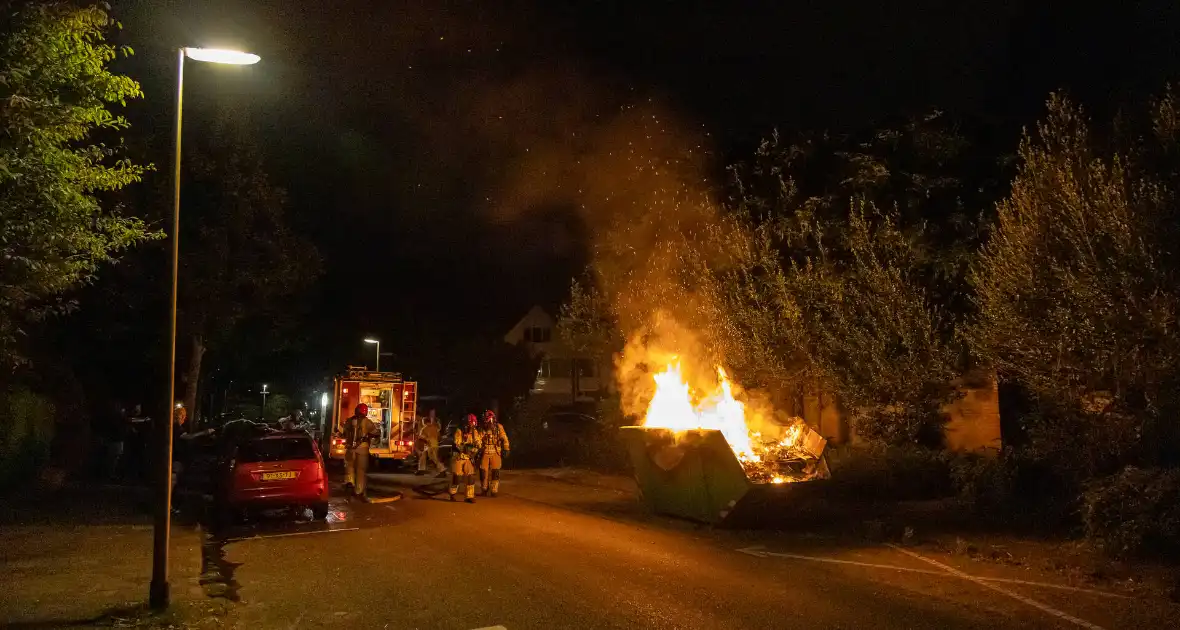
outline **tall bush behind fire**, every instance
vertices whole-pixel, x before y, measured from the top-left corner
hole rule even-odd
[[[955,395],[950,383],[962,363],[954,332],[957,320],[936,306],[927,285],[930,237],[919,217],[904,223],[900,212],[880,210],[863,196],[840,211],[835,200],[806,196],[789,174],[793,155],[776,139],[762,146],[753,162],[734,168],[733,197],[721,203],[722,188],[698,176],[665,179],[649,195],[632,198],[633,211],[617,214],[597,235],[588,279],[575,284],[563,316],[563,330],[570,342],[601,352],[605,346],[617,352],[638,342],[651,343],[651,353],[677,353],[691,364],[689,371],[713,373],[718,365],[730,370],[737,383],[783,401],[805,390],[837,392],[847,408],[858,412],[858,425],[864,435],[896,442],[936,441],[942,405]],[[630,360],[615,365],[626,413],[639,414],[651,388],[649,371],[635,368],[651,362]],[[672,174],[691,173],[691,163],[670,158],[653,161]],[[638,151],[637,170],[651,169],[651,156]],[[879,173],[881,165],[859,162],[856,168]],[[683,343],[681,330],[692,331],[692,345]],[[706,376],[698,384],[716,381]]]

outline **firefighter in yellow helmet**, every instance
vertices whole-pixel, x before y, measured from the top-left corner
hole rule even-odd
[[[484,421],[481,433],[481,447],[480,466],[483,495],[497,496],[499,487],[500,470],[502,466],[502,458],[508,455],[510,446],[506,433],[502,425],[498,423],[496,415],[493,411],[489,410],[484,413]]]
[[[460,482],[465,485],[465,501],[469,503],[475,503],[475,470],[473,461],[478,455],[481,444],[481,437],[476,416],[468,413],[465,424],[461,425],[455,432],[451,468],[452,477],[449,495],[451,501],[456,501]]]

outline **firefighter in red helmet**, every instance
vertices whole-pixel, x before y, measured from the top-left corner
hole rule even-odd
[[[464,423],[455,431],[451,469],[452,477],[448,495],[452,501],[456,501],[460,482],[465,485],[465,500],[469,503],[474,503],[475,488],[475,470],[473,461],[478,455],[481,444],[481,437],[476,416],[472,414],[468,414]]]
[[[482,495],[497,496],[499,487],[500,471],[503,457],[508,455],[510,447],[509,441],[503,426],[497,421],[496,414],[488,409],[484,414],[483,425],[481,431],[481,444],[480,465],[482,488]]]
[[[343,423],[343,437],[346,447],[345,458],[346,480],[346,486],[351,486],[353,494],[362,499],[366,499],[367,472],[369,461],[369,450],[370,442],[379,434],[376,426],[368,417],[368,406],[362,403],[355,407],[354,414]]]

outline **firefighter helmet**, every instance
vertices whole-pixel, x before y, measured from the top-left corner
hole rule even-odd
[[[491,410],[486,410],[484,413],[484,420],[485,424],[494,424],[497,420],[495,412]]]
[[[360,416],[368,416],[368,406],[362,402],[355,407],[355,413]]]
[[[478,424],[478,420],[475,414],[468,414],[466,417],[467,424],[473,427]]]

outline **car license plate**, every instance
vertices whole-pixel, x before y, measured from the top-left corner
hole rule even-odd
[[[298,473],[294,471],[284,471],[282,472],[274,472],[262,473],[261,479],[265,481],[280,480],[295,479]]]

